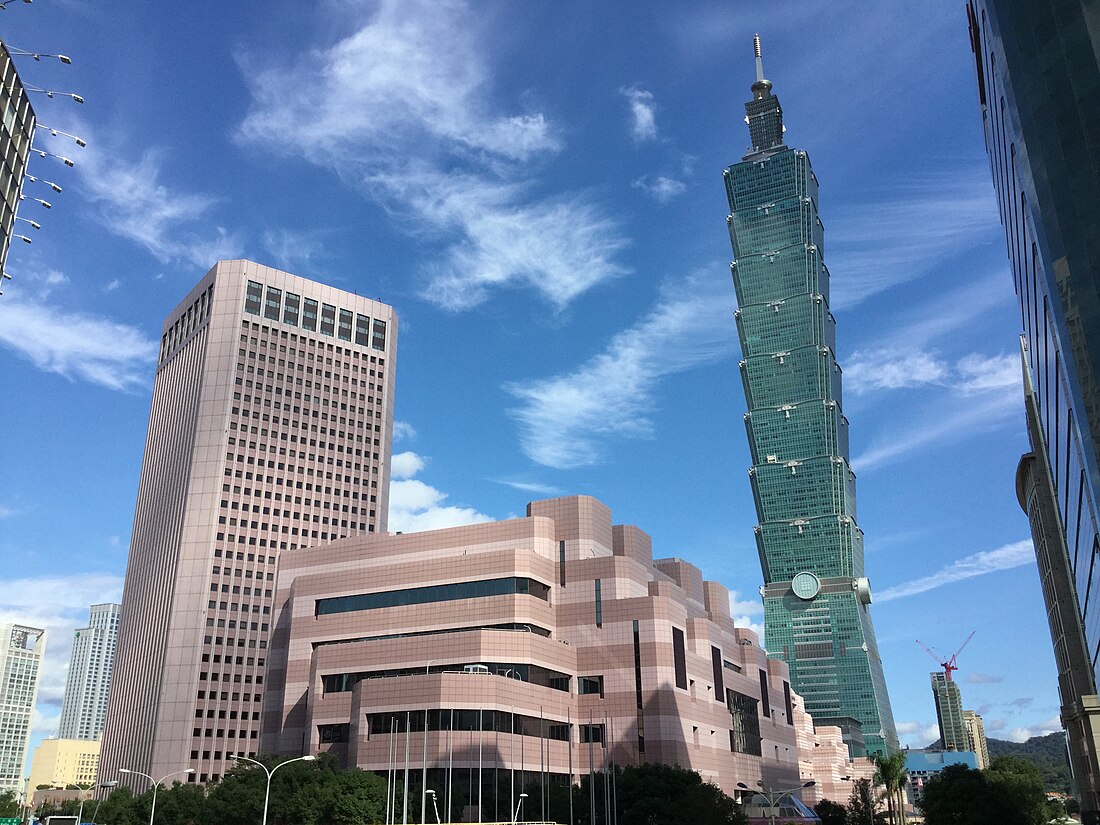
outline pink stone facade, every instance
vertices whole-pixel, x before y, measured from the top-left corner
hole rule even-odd
[[[803,698],[796,694],[793,698],[799,757],[799,775],[802,784],[813,780],[815,785],[802,791],[800,798],[811,807],[824,798],[846,806],[855,782],[860,779],[874,780],[875,764],[866,757],[850,758],[848,746],[843,741],[841,728],[836,726],[814,726],[812,717],[805,712]]]
[[[478,789],[519,771],[521,787],[533,777],[578,778],[592,768],[654,761],[690,767],[734,796],[739,783],[787,787],[800,781],[795,713],[786,663],[768,659],[753,631],[733,625],[726,587],[704,579],[696,567],[679,559],[653,560],[650,537],[634,526],[614,525],[609,508],[593,498],[581,496],[533,502],[524,518],[413,534],[361,536],[280,555],[274,631],[263,715],[262,749],[286,755],[334,751],[345,764],[385,773],[395,761],[404,766],[407,737],[413,782],[424,769],[444,808],[448,783],[458,786],[450,813],[456,818]]]
[[[101,781],[120,779],[120,767],[158,776],[194,767],[190,781],[217,780],[232,764],[232,753],[257,753],[278,555],[294,550],[301,558],[340,537],[386,530],[397,328],[397,318],[389,306],[252,262],[220,261],[169,314],[164,323],[134,521],[99,773]]]

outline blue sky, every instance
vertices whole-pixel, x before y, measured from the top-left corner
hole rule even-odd
[[[962,2],[741,3],[255,2],[180,4],[43,0],[0,12],[4,41],[17,48],[71,55],[74,65],[20,58],[27,82],[82,94],[87,103],[37,96],[40,123],[87,139],[87,149],[40,129],[37,146],[75,159],[75,169],[36,156],[30,174],[60,183],[63,194],[28,182],[26,192],[53,202],[51,211],[27,200],[21,214],[43,223],[32,244],[13,247],[0,309],[0,366],[6,398],[0,480],[0,619],[46,623],[51,635],[36,732],[55,730],[72,631],[92,602],[119,598],[146,428],[156,340],[164,315],[218,258],[246,257],[392,303],[401,317],[391,529],[411,530],[520,514],[529,499],[565,493],[592,494],[653,535],[656,554],[686,557],[736,592],[734,610],[744,624],[762,621],[750,489],[721,171],[746,151],[743,105],[753,78],[751,35],[763,35],[766,73],[785,107],[788,142],[809,152],[818,176],[851,438],[879,642],[902,742],[922,746],[937,736],[928,672],[936,667],[914,638],[949,653],[976,630],[959,663],[964,703],[982,712],[991,736],[1020,739],[1058,726],[1055,669],[1026,522],[1014,498],[1014,468],[1026,445],[1017,353],[1018,315],[986,159]]]

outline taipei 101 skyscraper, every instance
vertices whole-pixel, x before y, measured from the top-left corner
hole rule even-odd
[[[841,370],[836,361],[835,321],[829,309],[829,273],[823,259],[823,227],[818,215],[818,184],[806,152],[785,146],[781,105],[763,74],[758,36],[753,99],[745,105],[752,150],[723,173],[730,210],[727,218],[734,256],[731,269],[739,306],[735,314],[742,353],[740,368],[748,409],[745,420],[753,467],[749,471],[759,524],[754,528],[764,577],[765,641],[769,655],[789,663],[792,683],[817,725],[839,725],[852,756],[897,751],[898,741],[869,609],[872,594],[864,572],[863,535],[856,521],[855,475],[849,467],[848,424],[842,412]]]

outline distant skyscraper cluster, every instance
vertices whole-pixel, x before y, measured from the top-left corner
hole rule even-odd
[[[41,676],[41,670],[47,635],[44,629],[15,624],[0,624],[0,792],[7,790],[22,791],[24,783],[23,772],[28,750],[31,727]]]
[[[1095,143],[1100,124],[1100,40],[1093,3],[1077,0],[1058,3],[1022,3],[1009,0],[970,0],[967,7],[986,144],[1021,315],[1026,420],[1032,450],[1020,460],[1016,491],[1031,526],[1058,671],[1062,721],[1068,735],[1071,761],[1086,824],[1100,822],[1100,709],[1095,676],[1100,647],[1100,543],[1097,506],[1100,489],[1100,257],[1100,151]]]
[[[855,476],[849,465],[847,423],[841,405],[841,372],[836,361],[835,321],[829,309],[829,273],[823,258],[823,227],[818,215],[818,184],[806,152],[785,146],[782,108],[762,70],[757,39],[757,77],[746,110],[752,148],[724,174],[730,213],[727,220],[735,258],[731,266],[738,304],[736,320],[743,355],[740,367],[748,409],[745,419],[753,465],[749,472],[759,523],[756,536],[764,577],[765,637],[770,654],[789,663],[793,684],[816,723],[841,727],[853,756],[897,750],[898,741],[869,609],[872,591],[864,574],[863,534],[856,522]]]

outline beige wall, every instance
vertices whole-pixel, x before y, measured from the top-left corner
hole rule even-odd
[[[34,750],[30,776],[29,788],[32,793],[40,785],[62,785],[73,784],[90,785],[95,784],[100,751],[100,742],[92,740],[62,739],[44,739]]]

